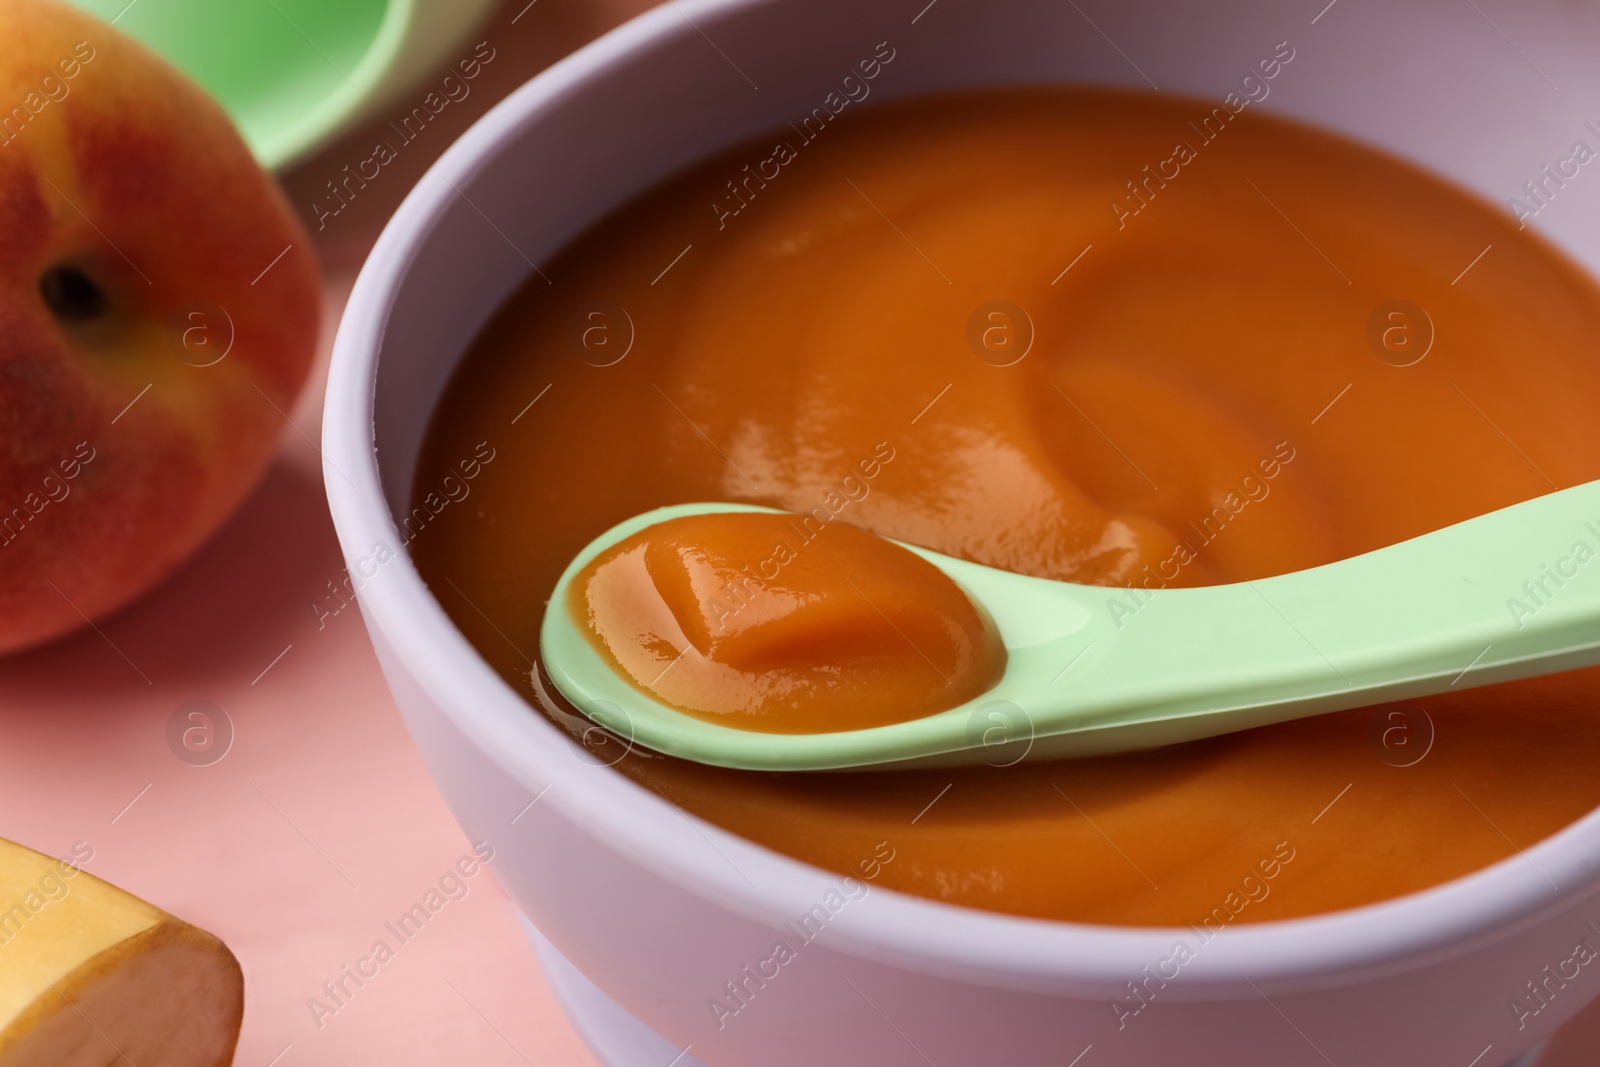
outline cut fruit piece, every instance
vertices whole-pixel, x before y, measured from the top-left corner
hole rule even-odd
[[[164,1067],[224,1067],[231,1062],[243,1014],[243,978],[237,960],[219,939],[75,867],[0,838],[0,1067],[111,1067],[117,1063],[160,1064]]]

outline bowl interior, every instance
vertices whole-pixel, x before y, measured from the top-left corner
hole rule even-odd
[[[1523,188],[1583,141],[1600,151],[1600,106],[1600,68],[1586,59],[1600,40],[1600,8],[1568,0],[1521,8],[1496,25],[1470,5],[1431,0],[1400,5],[1339,0],[1314,20],[1302,3],[1238,0],[1225,7],[1161,2],[1060,4],[937,0],[919,14],[902,3],[816,0],[808,4],[681,2],[621,30],[618,43],[635,46],[664,21],[668,38],[595,72],[580,56],[545,77],[564,84],[522,122],[485,167],[469,178],[421,246],[402,284],[383,343],[374,429],[384,490],[393,513],[403,516],[423,432],[444,384],[480,326],[511,291],[578,233],[621,202],[695,160],[808,114],[885,40],[896,56],[873,83],[867,102],[960,87],[1046,82],[1151,88],[1198,98],[1197,118],[1230,93],[1266,95],[1252,105],[1348,133],[1443,174],[1497,203],[1516,197],[1536,207]],[[1579,172],[1541,208],[1534,225],[1590,269],[1600,268],[1600,179]],[[1244,80],[1283,41],[1296,56],[1270,83]]]
[[[1196,98],[1197,119],[1231,93],[1260,97],[1252,105],[1361,138],[1449,177],[1497,204],[1518,196],[1539,214],[1530,223],[1592,272],[1600,268],[1600,177],[1570,176],[1538,205],[1524,189],[1584,142],[1600,150],[1600,70],[1589,59],[1600,43],[1600,10],[1574,0],[1549,0],[1492,23],[1485,7],[1448,0],[1415,0],[1401,8],[1373,0],[1336,0],[1320,12],[1280,0],[1237,0],[1225,8],[1149,0],[1061,4],[1052,0],[681,0],[654,10],[552,68],[503,103],[460,140],[408,198],[368,262],[341,331],[330,395],[329,493],[347,551],[397,527],[406,510],[421,443],[438,398],[464,351],[501,302],[573,237],[622,202],[699,158],[807,115],[885,42],[895,56],[874,81],[868,102],[965,87],[1051,83],[1147,88]],[[1430,896],[1376,906],[1384,919],[1363,918],[1363,941],[1397,953],[1407,944],[1444,945],[1526,915],[1545,886],[1507,863]],[[513,762],[560,734],[521,707],[480,659],[467,679],[452,676],[454,713],[480,723],[479,744]],[[464,645],[408,567],[392,582],[374,583],[371,626],[412,626],[400,653],[451,661],[433,673],[463,670],[452,642]],[[1336,956],[1362,956],[1347,915],[1295,921],[1318,934],[1242,930],[1212,960],[1269,950],[1284,970],[1318,969]],[[1038,970],[1059,970],[1065,957],[1043,923],[945,909],[951,937],[999,959],[1037,958]],[[1565,836],[1527,850],[1564,885],[1587,891],[1579,846],[1600,834],[1592,815]],[[936,933],[915,923],[937,905],[905,898],[902,941],[916,945]],[[1295,57],[1269,84],[1244,79],[1286,41]],[[629,784],[619,776],[615,776],[614,800],[641,821],[656,797],[625,798]],[[388,524],[379,530],[376,492],[366,487],[373,449]],[[1073,943],[1077,967],[1098,935],[1078,926]]]

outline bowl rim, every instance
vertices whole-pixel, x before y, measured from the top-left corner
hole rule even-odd
[[[735,912],[776,927],[785,915],[802,913],[842,876],[788,857],[687,813],[623,775],[593,769],[571,755],[571,738],[531,708],[465,641],[401,547],[379,581],[367,581],[358,591],[364,617],[429,698],[478,749],[531,789],[558,783],[546,804],[672,882]],[[357,277],[335,339],[323,420],[324,479],[339,541],[352,561],[369,545],[398,541],[382,488],[374,431],[376,383],[388,311],[428,237],[454,199],[544,112],[605,81],[632,60],[725,19],[751,15],[789,0],[678,0],[643,13],[554,64],[499,102],[454,143],[420,180],[388,222]],[[1206,999],[1276,988],[1352,983],[1377,972],[1436,964],[1522,931],[1600,891],[1600,869],[1582,858],[1600,853],[1600,808],[1512,856],[1450,882],[1369,905],[1291,919],[1230,924],[1195,961],[1195,978],[1173,987],[1173,999]],[[1198,934],[1194,927],[1105,926],[983,911],[883,889],[831,918],[840,935],[828,943],[846,953],[936,972],[1051,989],[1122,983]],[[686,824],[723,856],[724,864],[676,846]]]

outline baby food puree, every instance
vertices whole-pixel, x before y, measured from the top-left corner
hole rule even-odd
[[[1107,618],[1137,627],[1143,589],[1252,580],[1365,552],[1599,475],[1600,293],[1589,278],[1508,214],[1392,157],[1261,112],[1149,94],[1009,89],[847,109],[832,121],[787,127],[682,174],[615,213],[529,277],[468,351],[431,426],[405,527],[420,570],[466,636],[540,714],[572,718],[538,670],[538,629],[557,576],[586,543],[619,521],[661,505],[727,499],[783,508],[824,541],[852,527],[1020,573],[1105,586]],[[711,769],[608,743],[595,755],[689,811],[807,862],[850,874],[887,846],[874,884],[977,908],[1099,923],[1220,926],[1360,905],[1439,883],[1511,856],[1600,804],[1600,672],[1585,671],[1300,721],[1135,756],[964,769],[778,775]],[[923,713],[931,671],[860,606],[792,622],[841,657],[824,701],[840,721],[889,721]],[[731,674],[673,668],[681,700],[714,714],[753,714],[794,666],[795,630],[757,628],[754,614],[724,619],[738,639],[696,638]],[[982,661],[983,630],[929,579],[866,565],[859,587],[871,598],[902,582],[935,607],[914,636],[946,672]],[[794,596],[818,591],[796,538],[792,563],[707,521],[675,533],[677,549],[767,570]],[[684,634],[717,621],[678,556],[674,617]],[[487,447],[496,456],[461,497],[457,465]],[[874,655],[888,674],[848,675]],[[788,161],[770,178],[757,165],[780,154]],[[665,668],[683,644],[637,668]]]
[[[569,589],[570,609],[605,660],[641,689],[690,713],[728,726],[777,733],[806,733],[858,729],[908,720],[961,704],[994,686],[1004,669],[1005,651],[993,624],[947,575],[914,553],[852,525],[796,515],[747,513],[688,516],[653,525],[611,546],[583,569]]]

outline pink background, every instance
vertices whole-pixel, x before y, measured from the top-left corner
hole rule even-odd
[[[490,104],[550,62],[645,7],[639,0],[509,0],[476,37],[497,50],[468,99],[452,106],[346,210],[317,233],[311,205],[344,164],[363,159],[386,115],[297,167],[284,178],[289,198],[313,231],[314,246],[290,251],[321,259],[327,296],[322,366],[291,415],[278,454],[262,485],[216,540],[164,587],[93,631],[0,665],[0,835],[59,856],[85,841],[95,852],[84,867],[222,936],[243,964],[247,986],[245,1022],[236,1063],[249,1067],[464,1063],[572,1067],[595,1064],[548,991],[507,899],[492,878],[480,873],[338,1011],[317,1023],[306,1002],[381,939],[398,944],[384,926],[406,911],[470,848],[429,779],[389,697],[355,606],[335,610],[343,567],[324,499],[317,441],[326,352],[355,272],[385,219],[430,161]],[[168,719],[191,699],[222,707],[236,732],[226,757],[207,768],[184,764],[167,746]],[[1564,1033],[1544,1067],[1592,1065],[1600,1051],[1600,1008],[1592,1007]]]

